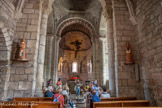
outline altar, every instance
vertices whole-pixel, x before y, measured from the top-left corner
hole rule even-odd
[[[75,85],[75,81],[71,80],[70,82],[69,80],[69,86],[70,92],[71,94],[75,94],[77,92],[74,90],[76,83]]]

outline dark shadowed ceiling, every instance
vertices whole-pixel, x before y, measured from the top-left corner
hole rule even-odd
[[[60,0],[60,2],[63,1],[62,4],[62,6],[69,10],[83,11],[85,11],[89,8],[91,8],[91,4],[92,0]]]

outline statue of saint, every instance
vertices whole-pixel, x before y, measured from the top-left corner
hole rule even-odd
[[[126,62],[132,63],[133,62],[132,57],[132,50],[129,42],[127,42],[126,45],[126,50],[125,48],[126,56]]]
[[[20,46],[19,47],[18,60],[26,60],[25,50],[26,46],[25,39],[21,39]]]

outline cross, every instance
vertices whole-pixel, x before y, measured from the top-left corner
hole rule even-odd
[[[75,59],[77,56],[77,54],[80,48],[80,46],[82,43],[77,40],[75,41],[70,43],[70,44],[75,45],[76,49],[75,54]]]

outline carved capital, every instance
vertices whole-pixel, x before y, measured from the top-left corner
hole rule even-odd
[[[52,10],[52,5],[55,0],[42,0],[40,1],[42,8],[42,12],[46,14],[50,14]]]
[[[112,6],[110,0],[109,2],[105,0],[99,0],[99,2],[100,2],[103,9],[102,15],[103,14],[106,18],[107,19],[112,18]]]
[[[21,19],[22,13],[22,8],[24,4],[24,1],[26,0],[19,0],[16,7],[14,14],[14,17],[17,21],[20,17]]]
[[[130,0],[125,0],[129,11],[130,16],[130,20],[134,26],[135,24],[136,26],[137,22],[134,10],[132,3]]]

